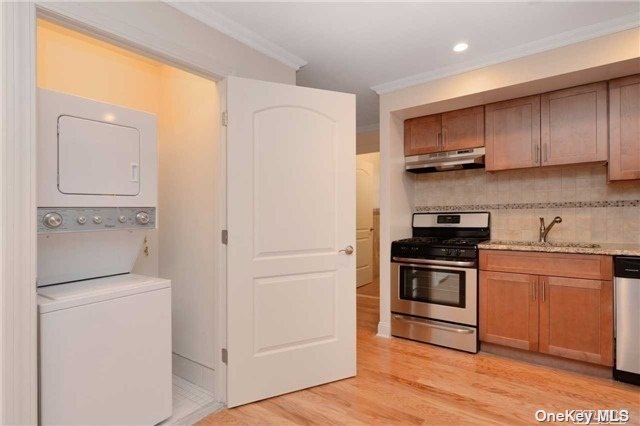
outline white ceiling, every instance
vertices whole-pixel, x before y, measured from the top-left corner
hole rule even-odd
[[[434,79],[633,27],[640,25],[640,2],[533,2],[489,3],[280,3],[265,2],[253,3],[239,2],[177,3],[173,6],[295,68],[301,67],[297,74],[298,85],[355,93],[357,97],[357,122],[359,129],[375,128],[378,121],[378,96],[375,91],[382,93]],[[451,47],[461,41],[468,42],[469,50],[455,54]]]

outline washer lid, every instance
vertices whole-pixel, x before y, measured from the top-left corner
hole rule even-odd
[[[42,287],[38,288],[39,313],[51,312],[108,300],[138,294],[170,287],[171,281],[161,278],[132,274],[114,276]]]

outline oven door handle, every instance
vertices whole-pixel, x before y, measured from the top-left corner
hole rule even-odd
[[[394,315],[394,318],[405,322],[437,329],[445,331],[458,333],[461,334],[473,334],[474,330],[466,328],[461,328],[453,326],[449,326],[438,324],[428,320],[424,320],[415,318],[409,318],[405,316],[401,315]]]
[[[449,261],[445,260],[425,259],[420,259],[397,257],[392,257],[392,260],[396,262],[411,263],[422,264],[426,265],[447,266],[470,267],[475,267],[476,263],[473,261]]]

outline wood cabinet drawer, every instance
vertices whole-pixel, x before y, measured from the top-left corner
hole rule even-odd
[[[611,256],[600,255],[530,252],[491,250],[480,250],[480,270],[517,273],[600,280],[612,280],[612,271],[613,265]]]

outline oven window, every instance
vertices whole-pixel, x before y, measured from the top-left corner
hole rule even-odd
[[[401,299],[448,306],[465,308],[465,272],[458,270],[450,270],[400,266],[399,289]]]

